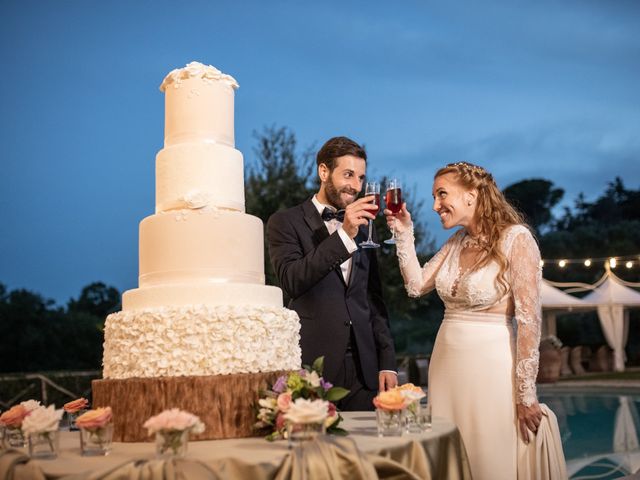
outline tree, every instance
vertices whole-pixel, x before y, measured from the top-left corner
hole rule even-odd
[[[247,213],[258,216],[265,224],[273,213],[281,209],[290,207],[300,203],[311,196],[315,192],[313,180],[313,165],[312,146],[301,152],[297,150],[297,141],[294,133],[286,127],[269,126],[264,128],[261,133],[253,132],[258,144],[253,150],[257,160],[247,170],[245,200]],[[265,275],[267,284],[277,285],[278,281],[268,257],[267,240],[265,235]]]
[[[120,293],[116,288],[107,286],[102,282],[93,282],[82,289],[80,296],[77,300],[71,299],[68,303],[68,310],[71,312],[84,312],[92,315],[99,319],[104,320],[108,314],[112,313],[120,309]]]
[[[560,188],[555,188],[552,182],[548,180],[535,178],[519,181],[505,188],[503,192],[505,196],[519,211],[523,213],[528,222],[536,231],[539,235],[544,227],[550,225],[553,219],[552,210],[564,196],[564,190]]]

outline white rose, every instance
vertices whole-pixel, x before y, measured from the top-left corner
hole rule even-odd
[[[46,407],[41,406],[35,409],[23,420],[22,429],[25,435],[36,433],[56,431],[63,414],[63,409],[56,410],[54,405],[50,405]]]
[[[311,401],[305,399],[299,398],[290,405],[289,409],[285,415],[285,419],[294,423],[320,423],[324,421],[328,414],[328,402],[320,399]]]
[[[320,378],[317,372],[313,371],[311,373],[307,374],[306,379],[310,384],[313,387],[319,387],[320,385]]]
[[[42,406],[40,402],[41,401],[32,400],[28,400],[20,403],[25,409],[28,413]]]
[[[200,75],[203,71],[205,67],[203,64],[194,61],[187,64],[184,70],[192,77]]]

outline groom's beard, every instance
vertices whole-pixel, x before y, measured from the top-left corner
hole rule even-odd
[[[330,175],[326,182],[325,187],[325,192],[327,199],[332,206],[338,210],[346,208],[346,206],[352,203],[356,199],[359,192],[349,187],[345,187],[338,189],[333,182]],[[341,196],[342,193],[350,194],[354,196],[349,200],[344,200]]]

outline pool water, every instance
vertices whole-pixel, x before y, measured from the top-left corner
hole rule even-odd
[[[628,392],[575,390],[563,392],[551,391],[547,392],[543,390],[539,395],[541,403],[545,403],[551,408],[558,418],[569,477],[573,480],[613,479],[632,474],[640,470],[640,421],[638,413],[640,409],[640,391]]]

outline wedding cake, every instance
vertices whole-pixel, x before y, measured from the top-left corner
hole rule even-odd
[[[172,70],[159,87],[165,94],[165,130],[164,147],[156,156],[156,206],[154,214],[142,220],[139,230],[139,287],[122,294],[122,311],[108,315],[105,325],[103,378],[94,388],[102,404],[115,398],[103,392],[107,380],[149,379],[212,376],[217,381],[230,382],[214,377],[300,369],[301,363],[299,337],[300,323],[296,313],[283,307],[281,289],[265,285],[263,227],[261,220],[245,213],[243,156],[234,146],[234,92],[238,85],[234,78],[211,67],[193,61],[184,68]],[[174,383],[184,384],[183,380],[174,379]]]

